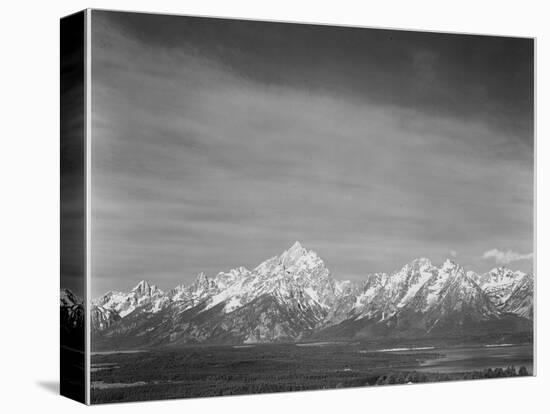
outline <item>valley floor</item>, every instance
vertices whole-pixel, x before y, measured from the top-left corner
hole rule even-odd
[[[125,352],[115,351],[92,354],[92,403],[99,403],[244,394],[353,387],[373,385],[426,382],[531,375],[533,371],[533,348],[531,335],[516,335],[455,340],[444,339],[371,342],[315,342],[295,344],[281,344],[205,346],[196,346]]]

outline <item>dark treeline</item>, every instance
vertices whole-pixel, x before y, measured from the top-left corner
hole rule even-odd
[[[437,372],[436,366],[428,373],[421,367],[422,361],[437,360],[442,354],[434,351],[393,353],[383,352],[364,352],[365,344],[358,343],[344,346],[299,347],[293,344],[270,344],[249,348],[213,347],[191,347],[179,349],[162,349],[136,353],[93,355],[91,365],[100,368],[91,373],[92,388],[91,400],[95,403],[175,398],[192,398],[212,396],[283,392],[400,384],[508,377],[530,375],[526,367],[519,368],[465,369],[461,372],[449,373]]]
[[[378,377],[374,385],[399,384],[448,381],[477,379],[498,378],[525,376],[530,375],[526,367],[522,366],[517,370],[514,366],[510,366],[505,369],[499,368],[494,369],[490,368],[480,371],[473,371],[461,373],[441,373],[419,372],[415,371],[409,372],[400,372],[396,374],[383,375]]]
[[[518,371],[515,367],[511,366],[505,369],[499,368],[457,373],[445,373],[408,371],[392,373],[381,375],[365,375],[358,377],[342,379],[334,383],[330,375],[319,375],[304,377],[287,378],[278,382],[272,378],[271,381],[232,381],[227,376],[209,377],[206,383],[198,383],[183,381],[179,383],[161,383],[141,385],[125,388],[101,389],[94,389],[92,393],[92,403],[98,403],[124,401],[135,401],[153,399],[190,398],[213,396],[234,395],[327,389],[396,384],[403,384],[496,378],[515,377],[531,375],[523,365]]]

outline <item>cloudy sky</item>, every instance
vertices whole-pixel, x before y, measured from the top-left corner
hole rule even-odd
[[[505,263],[513,269],[532,270],[533,234],[533,45],[532,40],[256,22],[93,11],[92,16],[92,220],[92,296],[112,289],[127,290],[144,278],[166,289],[192,281],[200,270],[212,275],[239,265],[253,267],[299,240],[305,247],[317,251],[336,278],[360,280],[369,272],[395,270],[415,257],[426,256],[439,263],[449,256],[467,268],[481,272]]]

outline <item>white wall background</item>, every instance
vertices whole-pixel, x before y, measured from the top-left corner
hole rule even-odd
[[[532,378],[341,390],[334,391],[185,400],[101,406],[95,412],[202,412],[244,413],[318,412],[323,413],[345,412],[362,413],[392,412],[453,413],[478,412],[514,413],[542,411],[550,388],[548,309],[547,297],[550,293],[547,278],[550,263],[547,255],[549,226],[546,211],[550,211],[547,182],[549,153],[547,140],[549,107],[550,37],[549,12],[542,1],[400,1],[353,2],[342,0],[325,3],[318,1],[279,0],[268,2],[238,0],[134,1],[59,0],[55,2],[33,1],[4,2],[0,27],[2,44],[1,81],[0,195],[0,321],[0,402],[3,412],[13,412],[19,408],[30,412],[79,411],[87,408],[57,395],[58,367],[58,276],[59,262],[58,231],[59,227],[58,80],[58,18],[86,7],[109,8],[190,14],[342,24],[382,27],[514,35],[537,37],[537,67],[538,235],[538,378]]]

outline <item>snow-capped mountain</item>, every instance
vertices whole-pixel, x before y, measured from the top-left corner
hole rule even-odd
[[[91,323],[92,329],[100,331],[105,329],[109,327],[116,322],[121,319],[121,316],[114,310],[103,307],[104,306],[93,305],[91,309]]]
[[[525,277],[529,277],[526,273],[519,271],[512,271],[504,267],[500,267],[478,276],[473,273],[473,277],[477,282],[481,288],[489,297],[495,305],[501,307],[509,298],[512,293]]]
[[[61,289],[60,294],[60,308],[61,324],[62,328],[71,329],[80,328],[84,326],[84,309],[82,301],[80,298],[67,289]]]
[[[416,328],[425,329],[429,333],[440,331],[451,331],[458,333],[465,329],[470,329],[475,326],[479,326],[484,322],[498,320],[501,316],[497,308],[472,277],[462,267],[447,259],[441,267],[433,272],[432,276],[427,279],[413,296],[403,305],[398,314],[398,324],[405,329],[409,329],[416,324]]]
[[[95,331],[94,343],[101,347],[128,347],[200,342],[219,343],[247,343],[302,340],[309,338],[375,337],[379,335],[444,335],[449,333],[488,332],[510,329],[515,331],[532,329],[532,276],[502,268],[478,276],[449,260],[438,266],[423,258],[414,260],[396,272],[370,274],[361,282],[338,281],[332,278],[322,259],[296,241],[288,250],[261,263],[252,270],[241,266],[210,278],[202,272],[190,285],[180,285],[166,293],[142,280],[130,293],[110,292],[93,302],[92,318]]]
[[[138,315],[146,312],[147,308],[137,307],[113,328],[119,335],[138,336],[146,340],[150,338],[156,342],[190,342],[208,340],[227,340],[241,342],[264,342],[297,339],[321,324],[330,309],[334,308],[340,294],[349,283],[334,281],[322,261],[315,252],[304,249],[298,242],[279,256],[272,257],[251,270],[241,267],[220,273],[212,279],[201,273],[191,285],[177,287],[161,298],[149,303],[149,308],[159,301],[169,301],[169,306],[157,306],[163,310],[158,316],[161,322],[155,321],[159,326],[146,326],[144,336],[141,321],[136,321]]]
[[[369,275],[363,286],[363,290],[357,297],[352,312],[356,315],[356,319],[375,319],[381,322],[390,318],[411,301],[417,293],[429,280],[434,279],[430,285],[430,289],[438,291],[442,282],[438,276],[438,270],[428,259],[422,258],[411,262],[398,271],[392,274],[380,273]],[[429,297],[430,305],[433,300],[433,295]],[[443,272],[443,277],[447,274]]]
[[[83,349],[84,345],[84,336],[85,316],[84,307],[81,299],[77,296],[67,289],[61,289],[60,294],[60,342],[61,346],[77,349]]]
[[[522,317],[532,319],[533,317],[534,287],[534,280],[533,275],[527,274],[517,283],[514,289],[503,304],[502,303],[501,309],[505,312],[511,313]]]
[[[307,251],[297,241],[291,248],[281,254],[263,262],[252,271],[242,268],[236,269],[227,273],[219,273],[211,283],[211,290],[213,294],[208,300],[206,310],[223,302],[225,312],[231,312],[250,303],[254,300],[264,295],[269,295],[286,305],[305,309],[309,308],[322,319],[326,310],[333,305],[335,284],[323,262],[314,251]]]
[[[158,288],[154,285],[150,285],[147,281],[140,281],[130,292],[126,293],[115,291],[111,291],[91,303],[95,306],[106,310],[115,312],[122,318],[128,315],[138,308],[152,312],[157,312],[170,302],[163,291]]]

